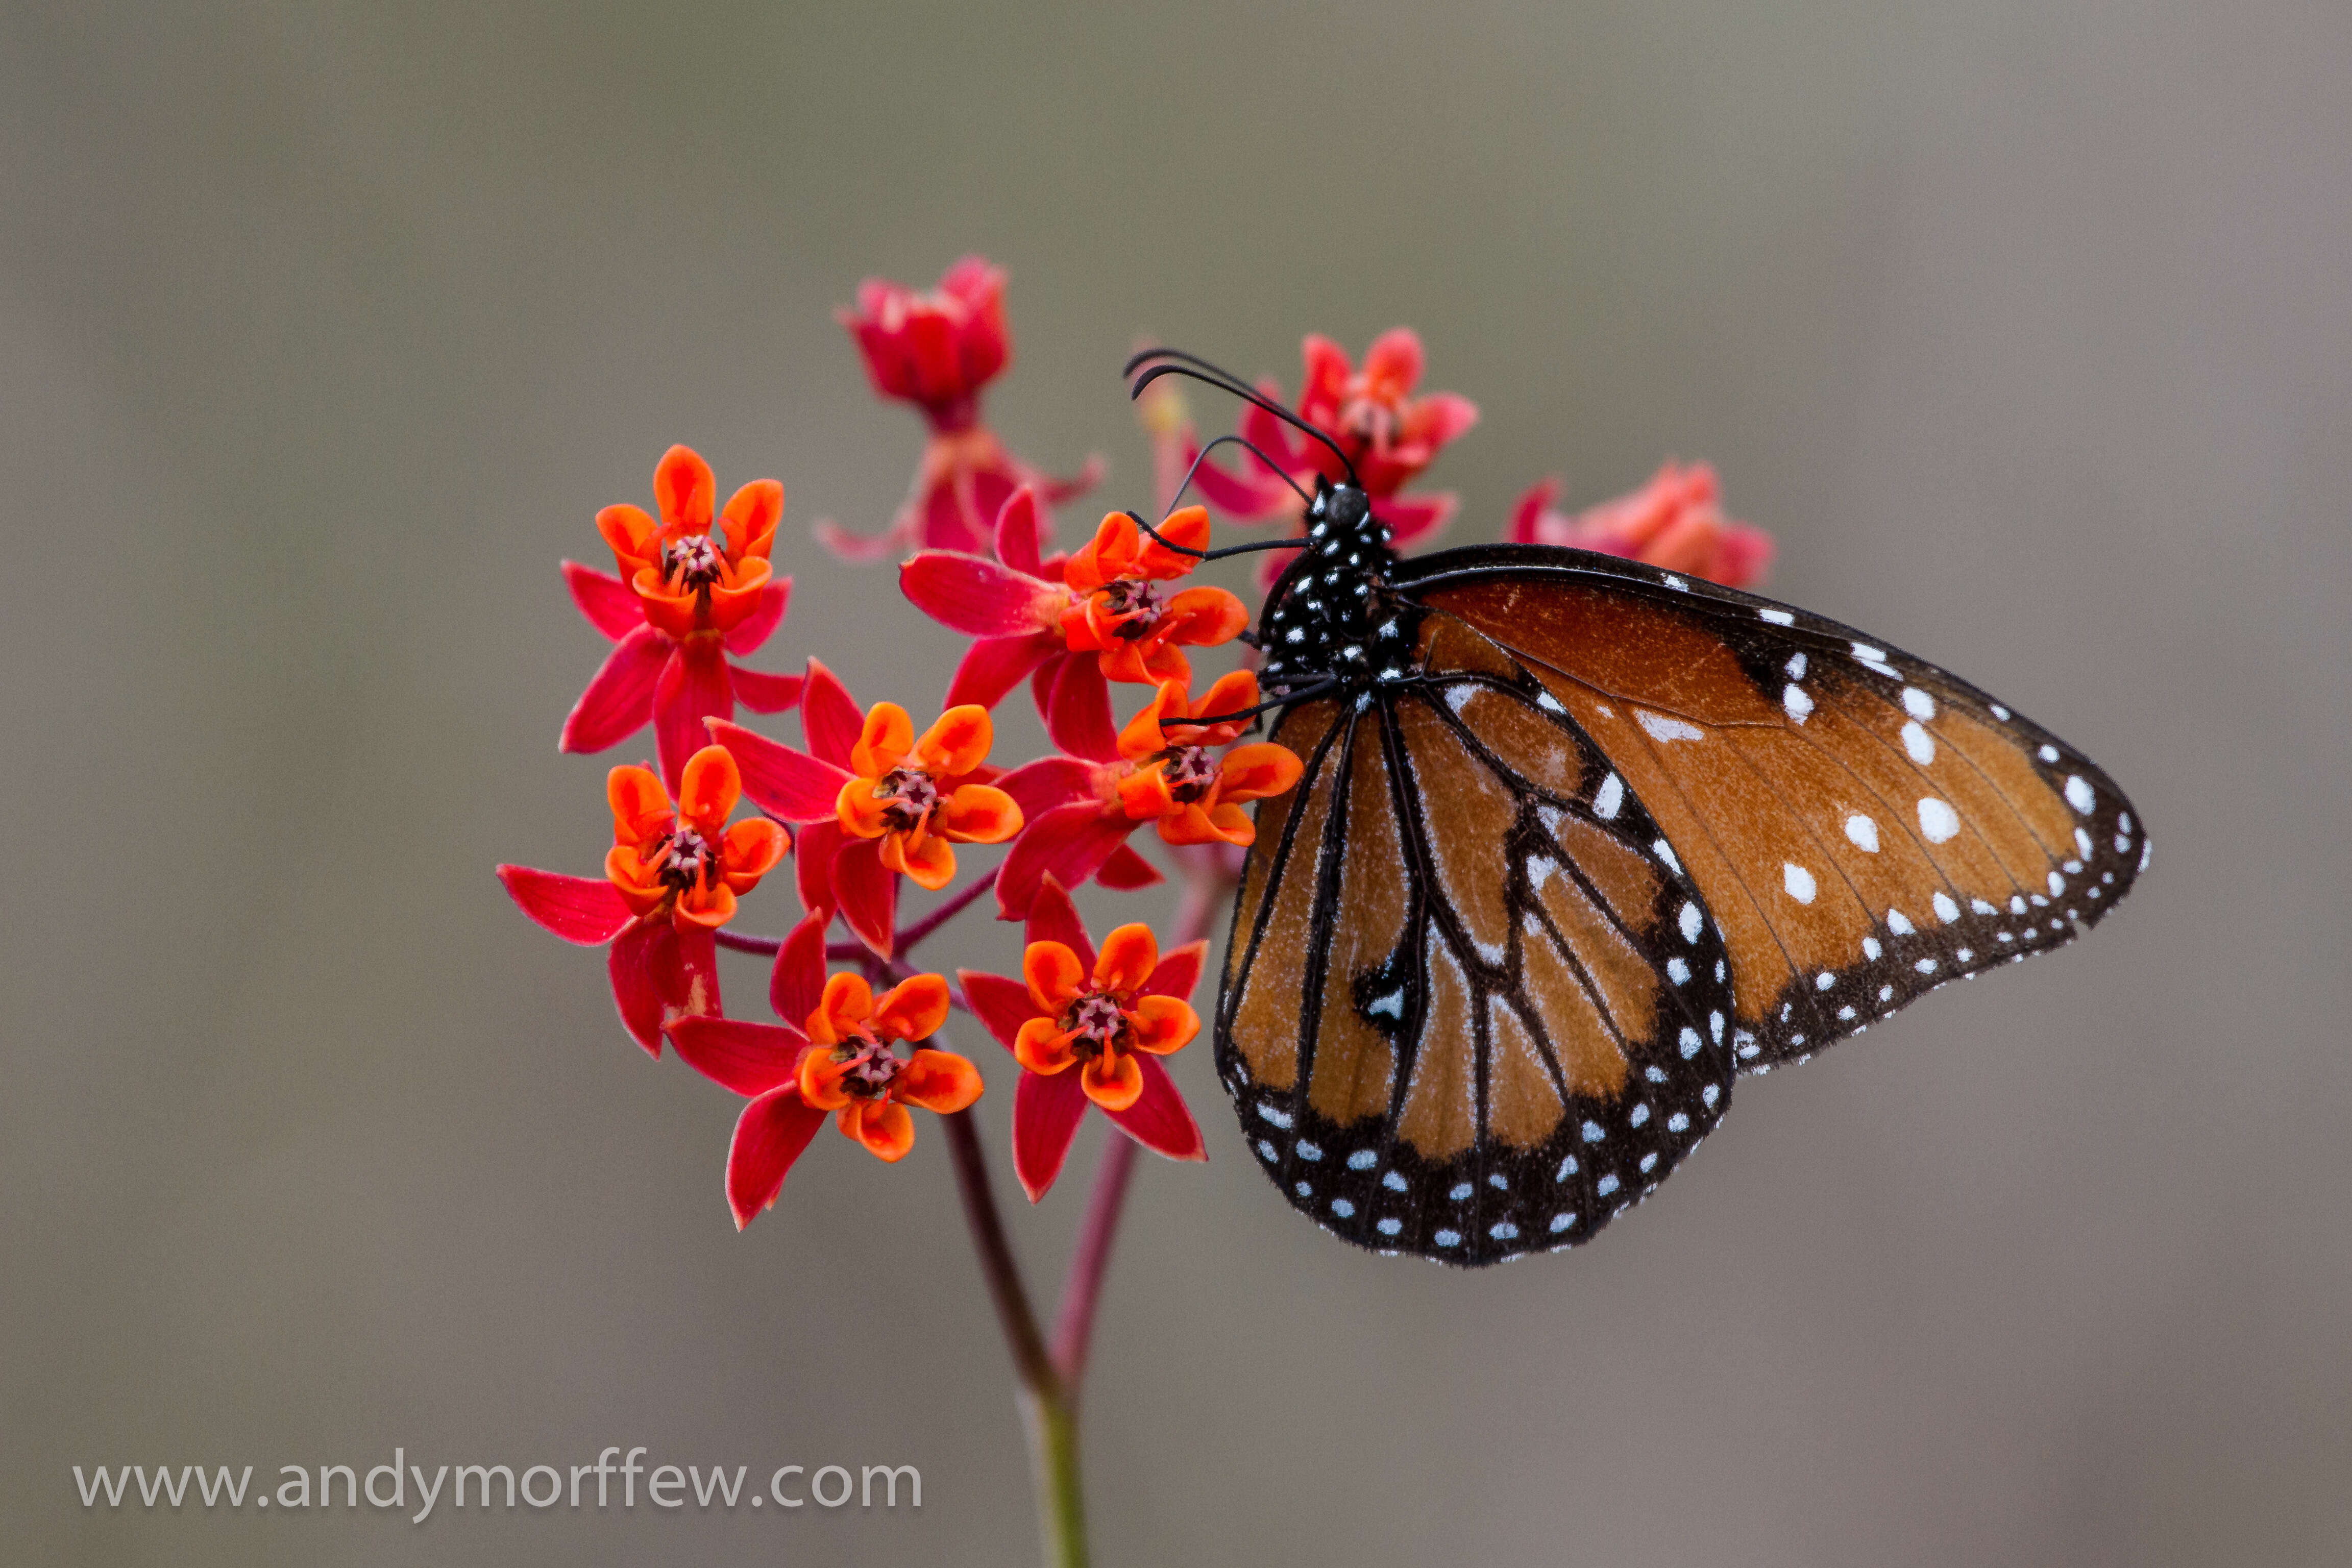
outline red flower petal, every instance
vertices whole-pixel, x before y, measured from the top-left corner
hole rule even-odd
[[[992,708],[1021,680],[1065,652],[1065,640],[1058,631],[1045,631],[1014,637],[982,638],[971,643],[959,665],[942,706],[950,707],[970,703]]]
[[[1505,537],[1508,542],[1531,543],[1539,542],[1539,523],[1563,488],[1563,481],[1556,477],[1548,477],[1528,489],[1515,504]]]
[[[1001,919],[1025,919],[1045,877],[1049,874],[1066,885],[1076,885],[1092,877],[1137,825],[1120,813],[1106,815],[1095,802],[1084,801],[1053,809],[1031,820],[1002,866],[996,884]]]
[[[1143,994],[1168,996],[1189,1001],[1198,984],[1203,964],[1207,944],[1205,941],[1195,941],[1161,955],[1160,962],[1143,988]]]
[[[809,1107],[801,1100],[796,1085],[785,1085],[749,1101],[740,1117],[730,1149],[726,1180],[730,1205],[740,1231],[758,1214],[774,1203],[787,1173],[826,1119],[825,1113]]]
[[[814,824],[835,822],[838,795],[852,777],[845,770],[723,720],[709,726],[710,739],[725,746],[735,758],[741,773],[744,793],[761,808],[784,820]],[[811,688],[803,686],[804,700]]]
[[[1122,844],[1110,854],[1095,874],[1094,879],[1097,885],[1114,890],[1134,890],[1157,884],[1165,879],[1159,868],[1135,850],[1130,844]]]
[[[723,1012],[720,1001],[714,935],[710,929],[698,925],[682,926],[657,924],[647,952],[647,963],[655,987],[668,1012],[666,1022],[681,1016],[719,1016]]]
[[[1296,512],[1299,502],[1286,485],[1251,457],[1241,473],[1227,472],[1213,458],[1193,470],[1195,488],[1211,505],[1238,521],[1262,521],[1286,509]]]
[[[1057,1177],[1088,1103],[1077,1070],[1049,1075],[1022,1071],[1015,1088],[1013,1132],[1016,1174],[1032,1203],[1039,1202]]]
[[[814,913],[822,912],[829,919],[839,903],[832,884],[832,860],[845,840],[836,822],[817,822],[802,828],[795,847],[795,888],[804,910]]]
[[[562,564],[562,571],[574,604],[587,620],[608,637],[617,641],[646,623],[642,606],[633,591],[618,577],[566,559]]]
[[[622,931],[608,950],[608,972],[618,1008],[625,1028],[642,1047],[657,1058],[661,1055],[664,1006],[655,983],[649,961],[649,950],[656,940],[671,930],[667,921],[658,918],[639,921]]]
[[[787,615],[793,578],[772,578],[763,586],[757,607],[747,617],[724,633],[724,641],[729,651],[737,656],[749,656],[765,643]]]
[[[1038,1016],[1025,984],[1020,980],[982,972],[961,970],[958,976],[968,1005],[994,1038],[1011,1051],[1024,1024]]]
[[[762,672],[734,666],[730,669],[730,680],[735,696],[748,708],[759,713],[772,713],[786,710],[800,701],[804,684],[803,677]]]
[[[558,749],[569,752],[591,752],[604,750],[637,732],[652,718],[656,688],[676,645],[667,635],[639,619],[638,626],[621,638],[576,702],[562,731]]]
[[[632,919],[627,906],[610,880],[571,876],[504,863],[496,868],[499,879],[518,907],[535,922],[564,940],[584,946],[601,946],[610,942]]]
[[[1438,448],[1459,437],[1475,425],[1480,416],[1476,405],[1466,397],[1449,392],[1437,392],[1414,402],[1411,416],[1412,438]]]
[[[1059,587],[978,555],[926,550],[912,556],[900,567],[900,586],[905,597],[931,618],[963,635],[981,637],[1002,637],[1024,635],[1055,626],[1068,595]]]
[[[1097,799],[1097,779],[1102,765],[1073,758],[1055,756],[1026,763],[999,777],[995,785],[1013,797],[1026,820],[1032,820],[1055,807],[1074,802]]]
[[[707,719],[730,720],[734,707],[730,670],[721,647],[715,638],[698,637],[679,645],[661,672],[653,699],[658,755],[664,780],[675,796],[686,762],[712,741],[704,725]]]
[[[818,519],[812,526],[812,536],[818,544],[838,559],[850,564],[869,564],[878,563],[902,553],[909,531],[897,523],[879,534],[868,536],[852,533],[832,519]]]
[[[1161,1062],[1153,1056],[1138,1054],[1129,1058],[1142,1070],[1143,1091],[1131,1106],[1121,1111],[1106,1112],[1118,1126],[1146,1147],[1171,1159],[1205,1161],[1205,1148],[1197,1124]],[[1033,1075],[1024,1074],[1024,1082]]]
[[[853,750],[862,733],[866,714],[835,675],[820,661],[813,658],[808,662],[803,698],[802,721],[808,752],[840,768],[848,766]]]
[[[1065,658],[1043,712],[1048,733],[1061,751],[1077,757],[1101,761],[1118,760],[1117,727],[1113,723],[1108,688],[1102,671],[1099,656],[1081,654]]]
[[[830,924],[830,910],[808,915],[789,932],[780,947],[771,973],[770,1004],[778,1016],[797,1028],[804,1026],[810,1015],[820,1005],[826,980],[824,949],[826,930]]]
[[[1026,945],[1048,941],[1066,947],[1077,961],[1081,980],[1095,973],[1099,957],[1065,886],[1049,873],[1043,880],[1027,915],[1024,939]]]
[[[686,1016],[673,1021],[667,1032],[681,1058],[708,1079],[739,1094],[754,1098],[787,1083],[796,1083],[799,1057],[810,1042],[798,1027],[703,1016]]]
[[[1014,571],[1042,578],[1041,545],[1044,531],[1034,488],[1024,484],[1014,490],[999,510],[994,530],[994,546],[997,558]]]
[[[895,941],[895,910],[898,878],[883,866],[880,852],[883,840],[859,840],[848,841],[833,858],[832,882],[842,917],[854,934],[883,958],[891,956]]]

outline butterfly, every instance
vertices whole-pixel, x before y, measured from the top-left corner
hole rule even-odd
[[[2059,946],[2105,916],[2148,864],[2146,828],[2113,780],[2077,751],[1985,692],[1883,640],[1774,601],[1613,556],[1539,544],[1472,546],[1400,559],[1352,473],[1318,483],[1297,553],[1269,589],[1255,628],[1276,740],[1305,763],[1295,788],[1263,803],[1235,902],[1214,1032],[1215,1063],[1255,1157],[1293,1205],[1350,1243],[1473,1267],[1583,1243],[1655,1189],[1722,1120],[1738,1078],[1803,1060],[1946,983]],[[1228,376],[1223,384],[1346,455],[1328,436]],[[1139,383],[1206,363],[1163,350]]]

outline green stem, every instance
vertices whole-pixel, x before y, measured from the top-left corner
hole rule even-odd
[[[1030,1439],[1033,1469],[1046,1568],[1084,1568],[1089,1559],[1080,1469],[1078,1419],[1068,1391],[1057,1384],[1052,1391],[1024,1387],[1020,1399]]]

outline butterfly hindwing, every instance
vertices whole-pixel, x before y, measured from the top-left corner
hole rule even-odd
[[[1345,706],[1324,700],[1292,708],[1273,735],[1307,761],[1292,794],[1264,804],[1234,927],[1217,1036],[1218,1061],[1254,1151],[1296,1206],[1358,1244],[1474,1265],[1583,1241],[1664,1178],[1724,1113],[1733,1079],[1728,959],[1713,920],[1639,800],[1540,683],[1486,638],[1433,616],[1412,676]]]
[[[1837,624],[1732,590],[1581,552],[1500,547],[1451,552],[1403,564],[1397,585],[1413,602],[1460,618],[1507,646],[1591,736],[1655,817],[1722,924],[1735,970],[1737,1050],[1750,1071],[1801,1058],[1945,983],[2066,942],[2124,896],[2146,861],[2145,829],[2113,781],[2074,750],[1949,673]]]

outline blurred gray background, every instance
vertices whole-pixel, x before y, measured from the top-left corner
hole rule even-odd
[[[1668,453],[1718,463],[1733,510],[1778,532],[1777,593],[1948,664],[2087,748],[2137,797],[2158,849],[2132,906],[2079,948],[1933,999],[1807,1068],[1745,1085],[1727,1130],[1651,1204],[1587,1250],[1470,1277],[1355,1253],[1299,1221],[1251,1168],[1201,1047],[1177,1059],[1211,1142],[1206,1168],[1146,1162],[1113,1272],[1089,1396],[1087,1462],[1105,1563],[2338,1563],[2352,1556],[2352,1064],[2344,1041],[2352,471],[2352,14],[2333,0],[2210,6],[2084,3],[1171,7],[15,5],[0,15],[0,494],[16,588],[0,624],[0,710],[9,763],[0,1125],[0,1524],[11,1561],[113,1563],[1027,1563],[1035,1550],[1019,1426],[935,1126],[894,1170],[824,1134],[770,1215],[736,1236],[719,1186],[735,1098],[624,1040],[596,958],[527,926],[489,876],[499,859],[593,871],[608,759],[558,757],[556,729],[605,646],[569,608],[555,563],[601,559],[590,520],[685,439],[735,484],[781,476],[795,608],[760,665],[833,661],[862,698],[935,704],[954,643],[805,542],[814,518],[878,528],[912,471],[917,421],[875,401],[831,312],[868,272],[923,284],[967,248],[1007,265],[1019,360],[990,404],[1005,437],[1049,468],[1110,457],[1104,504],[1148,501],[1150,467],[1113,370],[1144,329],[1295,384],[1298,335],[1421,328],[1435,384],[1475,397],[1486,419],[1430,476],[1465,498],[1456,540],[1490,539],[1523,485],[1558,470],[1580,501],[1630,488]],[[71,1465],[352,1463],[582,1462],[610,1442],[703,1464],[918,1464],[922,1511],[572,1514],[83,1510]],[[1083,1184],[1016,1217],[1040,1286],[1058,1278]],[[1012,1074],[968,1026],[999,1164]],[[1011,931],[974,921],[937,959],[1009,966]],[[743,923],[780,930],[791,894],[772,884]],[[729,971],[738,1007],[758,1013],[758,968]]]

